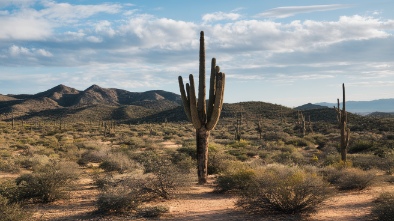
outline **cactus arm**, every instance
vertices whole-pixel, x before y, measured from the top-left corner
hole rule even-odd
[[[204,33],[202,30],[200,33],[200,40],[199,61],[199,81],[198,96],[198,100],[197,107],[199,115],[200,122],[204,124],[206,123],[206,93],[205,72],[205,50],[204,37]]]
[[[217,74],[216,83],[218,84],[216,85],[215,102],[213,108],[212,114],[208,121],[206,125],[206,129],[208,130],[212,130],[216,125],[219,119],[223,103],[224,92],[225,80],[225,74],[220,72],[220,73]]]
[[[207,110],[207,114],[208,122],[211,117],[215,101],[216,82],[216,73],[217,75],[216,68],[216,59],[214,58],[212,58],[211,65],[211,71],[210,82],[209,99]]]
[[[195,91],[195,86],[193,76],[192,74],[189,75],[190,87],[190,91],[189,89],[190,97],[190,108],[191,118],[193,125],[195,128],[196,129],[200,129],[202,125],[201,124],[199,117],[197,106],[196,96]]]
[[[190,104],[189,88],[188,83],[186,87],[187,91],[187,96],[186,94],[182,77],[180,75],[178,78],[180,90],[182,101],[184,109],[184,110],[189,121],[191,121]]]

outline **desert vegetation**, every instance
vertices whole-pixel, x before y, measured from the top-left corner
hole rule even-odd
[[[99,121],[85,121],[63,124],[61,128],[58,122],[41,120],[39,124],[27,119],[23,124],[19,121],[3,120],[0,124],[1,157],[0,170],[0,197],[2,220],[34,220],[99,219],[180,219],[187,214],[174,214],[172,202],[185,202],[182,198],[198,186],[197,159],[195,131],[188,121],[167,121],[139,123],[130,123],[123,121],[107,121],[107,128]],[[205,188],[210,189],[212,200],[219,198],[232,198],[233,211],[239,219],[244,218],[270,220],[274,216],[290,217],[308,220],[325,220],[318,217],[325,204],[334,198],[370,192],[367,210],[361,220],[390,220],[391,203],[394,179],[392,175],[394,166],[393,148],[394,135],[384,122],[390,122],[391,118],[373,118],[350,115],[348,127],[352,128],[365,120],[365,128],[354,129],[349,143],[346,163],[340,159],[340,129],[335,119],[335,110],[331,109],[331,120],[311,117],[313,131],[307,130],[304,135],[299,129],[297,111],[269,104],[254,102],[224,107],[224,115],[211,132],[207,165],[208,181]],[[321,110],[316,110],[303,115],[318,116]],[[60,205],[70,209],[65,213],[57,211]],[[259,112],[261,104],[273,111]],[[84,210],[72,209],[85,204]],[[237,118],[242,111],[242,122]],[[241,136],[240,140],[235,139],[238,132]],[[275,112],[282,109],[282,115]],[[195,194],[188,197],[199,197]]]

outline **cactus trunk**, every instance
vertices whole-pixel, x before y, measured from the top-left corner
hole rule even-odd
[[[338,105],[336,109],[338,122],[339,122],[340,130],[340,145],[341,161],[346,162],[347,160],[347,151],[349,143],[350,131],[350,130],[347,126],[347,114],[346,110],[345,93],[345,86],[346,85],[342,84],[343,94],[343,104],[342,111],[340,108],[339,99],[337,99],[337,105]]]
[[[195,87],[193,75],[189,75],[189,83],[186,83],[186,88],[180,75],[178,79],[181,96],[185,112],[188,119],[193,125],[196,130],[196,141],[198,172],[198,176],[199,184],[203,184],[207,182],[208,148],[208,141],[210,132],[216,125],[219,119],[223,103],[225,79],[225,74],[220,72],[220,68],[216,64],[216,59],[212,58],[211,69],[210,87],[208,105],[206,104],[205,63],[205,55],[204,32],[201,32],[200,37],[199,66],[199,75],[198,98],[196,96],[196,87]]]
[[[203,127],[196,131],[197,152],[198,174],[198,180],[199,184],[203,184],[207,182],[208,170],[207,172],[208,162],[208,143],[210,132]]]

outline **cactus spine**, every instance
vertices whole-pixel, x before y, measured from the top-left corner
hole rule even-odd
[[[346,85],[342,84],[343,94],[343,106],[341,111],[340,107],[340,103],[338,98],[337,101],[337,108],[334,107],[337,113],[337,118],[340,128],[340,133],[341,137],[340,144],[341,160],[344,162],[348,161],[347,160],[347,151],[349,143],[350,131],[350,130],[347,126],[347,116],[345,100],[345,86]]]
[[[198,98],[196,98],[194,79],[192,74],[189,75],[190,84],[186,83],[186,90],[181,76],[178,78],[182,100],[185,112],[188,118],[192,123],[196,131],[196,140],[198,169],[198,180],[199,184],[203,184],[207,182],[208,152],[208,141],[210,132],[216,125],[219,119],[223,103],[225,80],[225,74],[221,72],[219,66],[216,66],[216,59],[212,57],[209,97],[208,104],[206,104],[205,64],[205,56],[204,33],[202,30],[200,36],[199,65],[199,77]]]

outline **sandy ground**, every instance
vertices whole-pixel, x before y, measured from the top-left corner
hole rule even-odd
[[[362,191],[340,192],[327,200],[320,205],[317,212],[308,216],[284,215],[259,216],[248,214],[235,207],[236,197],[230,194],[218,194],[213,192],[213,186],[211,179],[209,184],[204,186],[196,185],[181,191],[171,200],[155,203],[169,207],[170,211],[158,220],[194,221],[211,220],[226,220],[230,221],[243,220],[279,221],[292,220],[319,221],[356,221],[371,220],[369,216],[370,210],[373,204],[373,200],[383,191],[394,191],[394,186],[387,183],[376,185],[368,188]],[[137,218],[125,215],[121,216],[103,216],[94,213],[95,209],[95,202],[98,192],[91,179],[87,178],[83,178],[71,193],[69,199],[58,201],[53,203],[33,206],[31,210],[35,211],[33,218],[36,220],[95,220],[99,221],[110,220],[147,220],[142,218]]]

